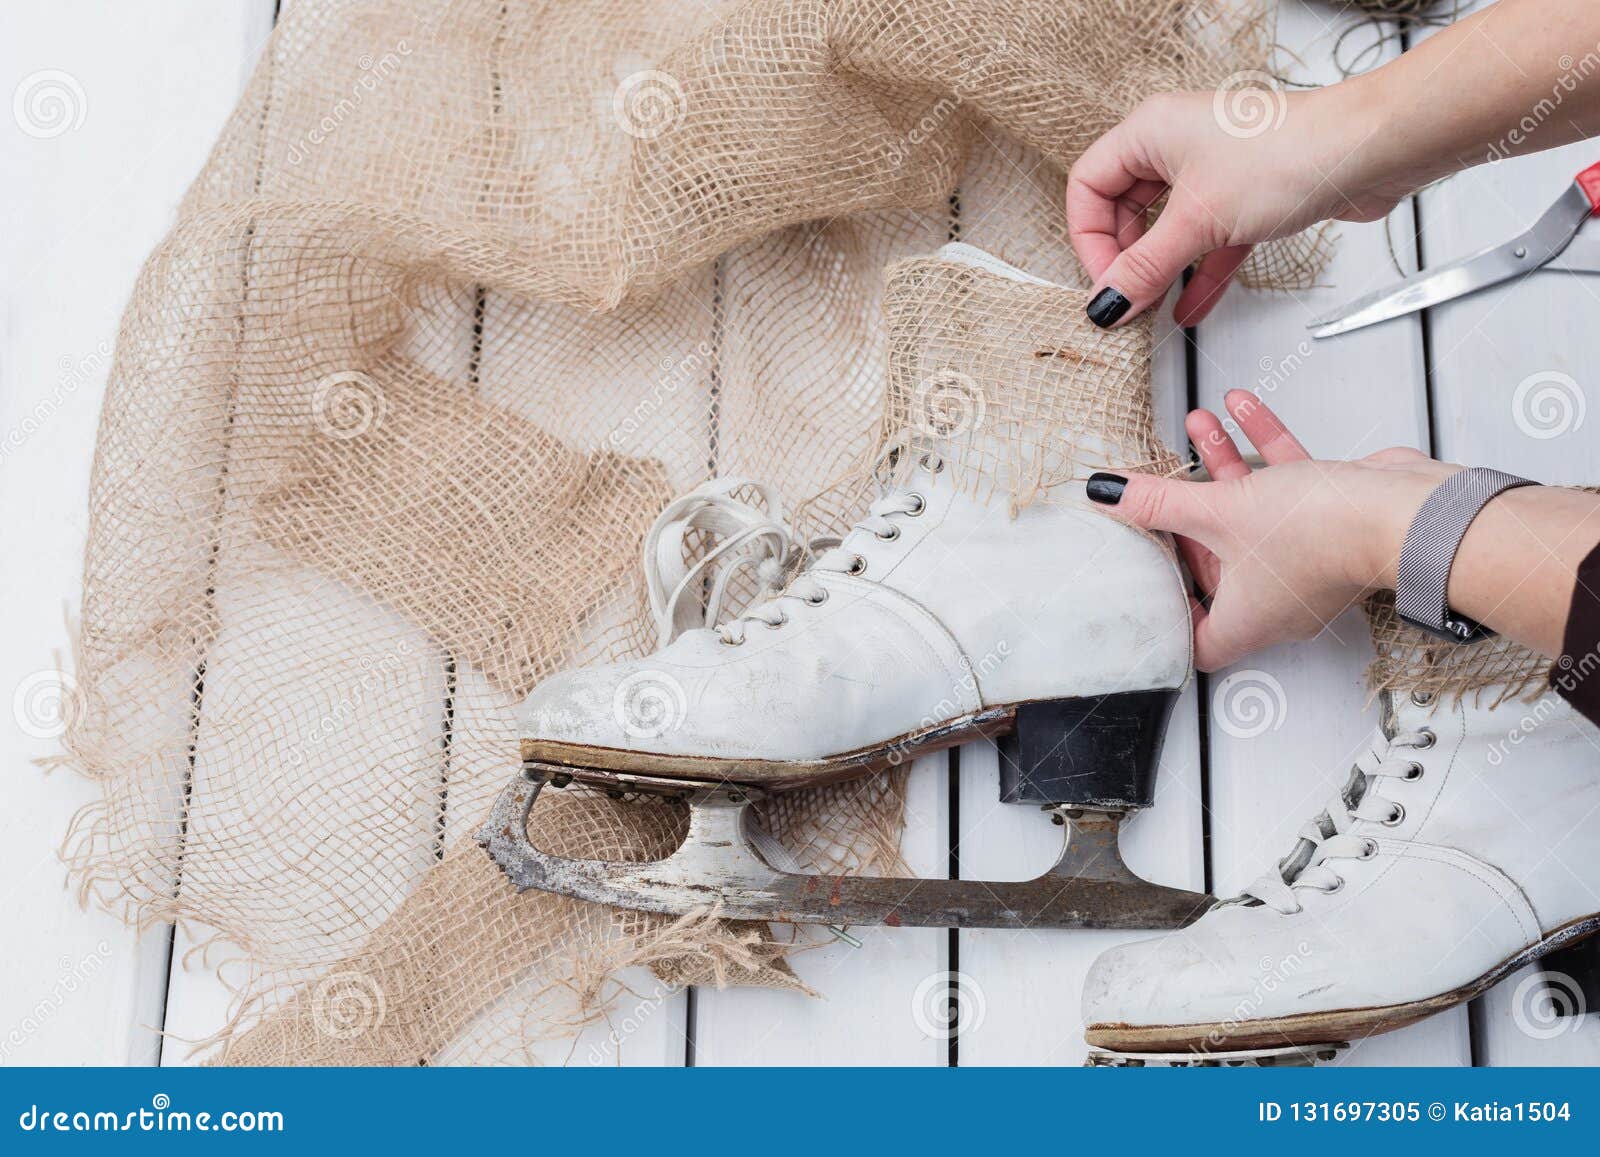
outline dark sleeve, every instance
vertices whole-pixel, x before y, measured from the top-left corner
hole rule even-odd
[[[1550,675],[1551,686],[1577,710],[1593,722],[1600,724],[1600,544],[1580,563],[1563,639],[1563,653],[1553,666]]]

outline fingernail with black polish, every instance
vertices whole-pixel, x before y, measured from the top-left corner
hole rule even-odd
[[[1086,308],[1088,319],[1098,327],[1109,328],[1124,316],[1132,304],[1120,291],[1108,286],[1095,295]]]
[[[1105,472],[1094,472],[1089,478],[1086,487],[1087,497],[1094,502],[1106,505],[1115,505],[1119,503],[1128,481],[1125,477]]]

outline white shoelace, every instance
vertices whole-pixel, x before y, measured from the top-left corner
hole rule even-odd
[[[842,547],[839,539],[817,539],[800,548],[786,526],[785,503],[775,488],[743,478],[716,478],[705,483],[670,503],[652,525],[643,546],[643,570],[660,648],[688,630],[714,628],[729,646],[743,643],[749,623],[783,626],[795,602],[816,606],[826,601],[827,591],[813,576],[820,572],[859,574],[865,565],[861,556]],[[851,527],[889,541],[899,536],[898,518],[921,515],[926,499],[909,488],[898,488],[871,502],[866,515]],[[753,573],[762,592],[768,595],[723,624],[731,583],[744,573]],[[691,563],[685,561],[686,543],[698,532],[717,540],[715,547]],[[785,577],[801,553],[813,555],[813,561],[784,588]],[[944,469],[938,454],[923,449],[919,462],[932,474]],[[747,488],[758,501],[735,498],[734,493]],[[709,592],[704,589],[707,575],[711,580]]]
[[[1378,848],[1371,838],[1350,832],[1358,819],[1394,825],[1405,818],[1400,804],[1383,798],[1377,788],[1381,778],[1412,780],[1422,775],[1421,764],[1396,753],[1406,750],[1421,750],[1433,745],[1433,732],[1421,729],[1398,733],[1358,758],[1351,782],[1322,812],[1300,830],[1298,847],[1271,872],[1266,873],[1243,890],[1239,900],[1254,899],[1287,916],[1302,911],[1296,890],[1339,891],[1344,882],[1332,862],[1341,859],[1370,859]]]
[[[795,602],[818,606],[827,600],[827,590],[814,576],[820,572],[860,574],[865,564],[861,556],[839,545],[834,545],[824,551],[777,596],[752,607],[733,620],[718,627],[724,643],[738,645],[744,641],[749,624],[760,623],[772,628],[780,627],[788,621],[791,607]],[[908,490],[892,492],[872,502],[865,517],[853,524],[852,529],[873,533],[880,539],[893,540],[901,531],[893,516],[917,516],[926,506],[922,496]]]
[[[785,521],[785,508],[781,495],[772,487],[740,478],[716,478],[674,500],[660,514],[646,536],[643,549],[643,568],[659,646],[665,646],[684,631],[714,626],[723,616],[731,583],[742,574],[753,573],[762,591],[780,591],[795,547]],[[685,561],[685,540],[699,532],[716,539],[716,546],[690,564]],[[733,493],[747,487],[761,503],[734,498]],[[705,577],[711,575],[710,592],[705,591]]]

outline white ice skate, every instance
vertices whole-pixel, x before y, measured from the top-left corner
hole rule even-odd
[[[1509,700],[1495,708],[1496,687],[1444,703],[1396,692],[1385,696],[1383,723],[1339,796],[1301,831],[1295,851],[1243,892],[1177,933],[1113,948],[1097,959],[1086,982],[1082,1008],[1088,1043],[1116,1055],[1091,1059],[1157,1062],[1156,1053],[1205,1062],[1257,1052],[1310,1054],[1406,1025],[1475,997],[1519,966],[1600,930],[1600,731],[1551,692],[1534,704]]]
[[[1141,881],[1123,865],[1115,844],[1121,815],[1149,803],[1166,714],[1191,673],[1189,615],[1184,586],[1169,545],[1107,518],[1086,499],[1082,481],[1061,483],[1013,515],[1003,487],[979,487],[959,463],[1002,451],[1006,434],[976,422],[961,430],[912,430],[886,488],[836,546],[823,552],[779,594],[714,629],[689,630],[648,658],[568,672],[539,685],[523,708],[524,778],[509,785],[479,837],[516,885],[670,914],[712,907],[726,917],[812,923],[955,926],[1176,927],[1203,911],[1210,898]],[[984,736],[1001,737],[1009,755],[1005,799],[1056,808],[1069,827],[1065,852],[1051,873],[1033,882],[994,882],[800,875],[753,836],[743,811],[760,795],[865,776],[928,752]],[[541,787],[574,781],[616,791],[680,794],[692,807],[688,838],[673,857],[648,864],[569,860],[536,851],[526,836],[527,811]],[[974,292],[1012,286],[1062,295],[1061,326],[1084,330],[1080,300],[959,244],[915,265],[902,281],[950,275]],[[1079,369],[1067,334],[1029,341],[1018,374]],[[1075,475],[1129,459],[1123,447],[1100,442],[1101,461],[1081,460],[1096,431],[1073,431]],[[732,537],[756,535],[755,520],[724,510]]]

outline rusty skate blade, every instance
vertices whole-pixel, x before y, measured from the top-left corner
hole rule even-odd
[[[1084,1063],[1085,1067],[1309,1067],[1335,1060],[1339,1052],[1348,1048],[1348,1042],[1327,1043],[1256,1049],[1217,1051],[1196,1050],[1159,1053],[1136,1053],[1097,1049],[1090,1052]]]
[[[998,882],[805,874],[778,869],[760,854],[747,829],[746,810],[762,793],[737,785],[654,781],[651,788],[681,790],[690,804],[689,832],[680,848],[664,860],[642,863],[571,859],[540,852],[527,837],[528,814],[541,789],[570,779],[569,769],[531,763],[505,787],[477,838],[519,891],[536,889],[602,904],[673,915],[709,910],[725,918],[808,924],[937,927],[1159,929],[1178,928],[1198,918],[1214,901],[1210,896],[1157,885],[1137,877],[1123,863],[1117,848],[1118,815],[1061,809],[1068,836],[1062,855],[1049,871],[1035,880]]]

